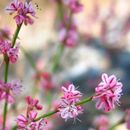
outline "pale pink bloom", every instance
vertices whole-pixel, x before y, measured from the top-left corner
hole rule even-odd
[[[68,119],[72,118],[76,119],[77,116],[83,112],[83,108],[82,110],[81,106],[76,106],[74,101],[70,101],[69,99],[63,100],[65,99],[62,99],[60,105],[59,109],[58,109],[60,114],[63,119],[65,119],[66,122]]]
[[[14,103],[15,102],[14,97],[14,93],[15,95],[17,91],[18,93],[16,94],[19,94],[21,90],[22,86],[19,81],[14,81],[10,83],[5,83],[2,81],[0,81],[0,100],[4,100],[3,99],[10,103]]]
[[[28,106],[28,111],[37,110],[41,110],[42,109],[42,105],[39,104],[39,100],[37,99],[33,99],[29,96],[26,97],[26,102]]]
[[[9,50],[11,47],[11,43],[9,43],[9,42],[4,40],[0,40],[0,53],[2,54],[6,54]]]
[[[17,24],[19,25],[23,23],[26,25],[29,24],[33,24],[33,19],[30,17],[35,17],[35,12],[30,1],[29,3],[27,2],[23,3],[25,2],[21,2],[18,0],[14,0],[14,1],[10,3],[10,5],[5,9],[11,14],[15,13],[15,14],[14,18]]]
[[[16,46],[12,48],[12,46],[7,52],[7,54],[11,63],[13,64],[16,63],[16,62],[18,58],[19,48],[19,44],[16,45]]]
[[[76,106],[76,104],[79,100],[80,102],[80,97],[83,95],[79,92],[81,91],[76,90],[74,85],[72,84],[71,84],[67,87],[69,88],[62,87],[63,95],[61,98],[61,100],[59,104],[59,108],[58,109],[60,114],[63,119],[65,119],[65,121],[71,118],[75,118],[74,119],[81,113],[82,113],[83,110],[81,106]]]
[[[67,87],[69,88],[65,88],[63,85],[62,88],[63,94],[62,99],[67,99],[71,101],[71,100],[75,102],[79,101],[79,98],[83,96],[82,95],[80,91],[76,90],[75,86],[72,84],[71,84]]]
[[[36,130],[36,122],[34,122],[35,117],[36,119],[37,113],[36,111],[31,111],[28,113],[28,117],[23,116],[25,115],[20,115],[18,116],[16,122],[17,120],[18,130],[26,130],[24,129],[29,130]]]
[[[119,100],[122,94],[122,86],[123,86],[121,82],[118,82],[116,76],[114,75],[109,76],[106,74],[102,74],[102,80],[99,84],[95,89],[95,96],[92,97],[94,98],[92,99],[97,100],[96,107],[98,109],[102,109],[107,112],[115,108],[115,105],[119,105],[120,103],[120,101]]]
[[[37,130],[45,130],[46,125],[47,127],[48,121],[44,119],[43,119],[38,123]]]

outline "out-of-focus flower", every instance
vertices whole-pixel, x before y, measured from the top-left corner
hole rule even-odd
[[[68,87],[68,89],[64,87],[62,87],[63,95],[61,98],[61,99],[58,110],[59,110],[59,112],[62,118],[66,120],[64,121],[66,121],[71,118],[75,118],[74,119],[81,113],[82,113],[83,110],[81,106],[79,105],[80,106],[76,106],[76,104],[79,100],[80,102],[80,97],[82,96],[80,92],[81,91],[76,90],[74,85],[72,84],[71,83]]]
[[[44,88],[42,89],[46,91],[51,90],[55,87],[55,84],[52,78],[52,75],[51,74],[47,72],[43,72],[41,75],[41,79],[40,82],[42,88]]]
[[[78,40],[78,35],[76,23],[74,20],[70,20],[68,19],[72,19],[67,16],[66,17],[65,15],[64,20],[61,24],[59,34],[59,39],[65,46],[69,47],[73,47],[77,44]]]
[[[7,54],[11,63],[13,64],[16,63],[16,62],[18,58],[19,48],[19,44],[16,45],[16,46],[12,48],[12,46],[7,52]]]
[[[82,11],[83,9],[83,5],[81,3],[80,4],[78,0],[63,0],[64,4],[68,6],[73,13],[77,13]]]
[[[107,116],[105,115],[101,115],[97,117],[96,117],[94,121],[94,125],[95,125],[97,129],[98,127],[98,130],[108,130],[109,124],[109,120]]]
[[[0,29],[0,38],[1,40],[5,40],[8,39],[9,41],[11,32],[9,28],[5,27],[5,28]]]
[[[26,25],[29,24],[33,24],[34,21],[33,21],[32,17],[35,17],[35,12],[32,5],[31,1],[29,2],[27,2],[23,3],[25,2],[21,2],[18,0],[13,0],[10,4],[6,9],[10,14],[14,14],[14,18],[18,26],[19,25],[23,23]]]
[[[4,55],[8,56],[9,60],[12,64],[16,63],[16,62],[18,58],[19,49],[19,45],[18,43],[15,47],[11,47],[11,43],[5,40],[1,40],[0,43],[0,53]]]
[[[121,82],[118,82],[116,76],[114,75],[109,76],[106,74],[102,74],[102,80],[99,84],[95,89],[95,96],[92,97],[94,98],[92,99],[97,100],[96,107],[98,109],[102,109],[106,112],[107,112],[115,108],[115,105],[119,105],[120,103],[120,101],[119,100],[122,94],[122,86],[123,86]]]
[[[11,47],[11,45],[8,41],[4,40],[0,40],[0,53],[2,54],[6,54],[9,50]]]
[[[10,83],[4,83],[1,79],[0,84],[0,100],[6,99],[5,100],[10,103],[14,103],[14,95],[17,95],[21,92],[22,86],[20,82],[21,81],[13,81]]]
[[[42,105],[39,104],[39,100],[37,99],[33,99],[29,96],[26,97],[26,102],[28,106],[28,111],[37,110],[41,110],[42,109]]]

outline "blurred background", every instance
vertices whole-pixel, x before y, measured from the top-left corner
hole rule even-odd
[[[60,58],[56,71],[52,72],[51,69],[51,64],[56,60],[55,56],[57,53],[59,44],[61,44],[59,40],[59,26],[60,22],[59,15],[59,9],[56,2],[53,0],[32,0],[33,4],[36,11],[36,18],[34,24],[30,26],[23,26],[20,32],[18,41],[21,43],[22,48],[20,52],[19,59],[16,65],[10,65],[10,80],[15,79],[20,79],[22,82],[24,87],[21,95],[17,99],[17,106],[11,106],[9,117],[13,115],[13,124],[15,124],[15,117],[19,114],[21,110],[24,114],[25,103],[24,98],[27,94],[34,97],[40,98],[40,102],[44,104],[44,111],[52,110],[50,109],[55,105],[58,100],[60,96],[60,89],[61,85],[65,84],[65,85],[72,82],[82,92],[84,97],[92,95],[94,92],[95,88],[100,81],[100,77],[102,73],[113,74],[117,76],[120,81],[124,83],[123,90],[123,95],[121,101],[121,106],[117,108],[117,109],[110,113],[103,113],[95,109],[95,103],[90,103],[85,105],[85,113],[78,117],[81,122],[77,120],[76,123],[72,120],[65,122],[58,116],[54,117],[54,120],[50,122],[50,126],[47,130],[58,130],[62,129],[73,130],[87,130],[91,127],[94,127],[94,121],[95,117],[101,114],[108,115],[109,121],[111,125],[122,118],[126,109],[130,107],[130,79],[130,10],[130,0],[79,0],[84,6],[83,11],[79,13],[74,16],[77,26],[79,39],[77,43],[74,47],[65,47],[63,52]],[[11,15],[10,15],[5,11],[5,7],[12,1],[9,0],[1,0],[0,7],[0,31],[6,29],[12,36],[16,28],[16,24]],[[2,62],[4,57],[0,56],[0,78],[3,79],[3,73],[4,65]],[[119,126],[116,130],[126,130],[125,124]],[[1,31],[0,35],[2,35]]]

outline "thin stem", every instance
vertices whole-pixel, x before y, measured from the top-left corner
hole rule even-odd
[[[3,130],[5,129],[6,121],[7,111],[8,105],[7,101],[5,101],[3,113],[3,128],[2,126]],[[9,68],[9,60],[6,56],[5,72],[4,77],[4,82],[7,83],[8,79],[8,74],[9,70],[8,72]]]
[[[13,48],[15,44],[18,37],[18,35],[20,31],[22,24],[18,25],[20,26],[17,26],[15,33],[12,40],[12,46]]]
[[[113,130],[119,125],[125,122],[125,119],[123,118],[115,124],[111,127],[110,126],[109,130]]]
[[[86,98],[77,103],[76,102],[76,106],[84,104],[92,100],[93,96]]]
[[[58,112],[58,110],[53,110],[55,111],[49,112],[35,119],[35,121],[37,121],[43,118],[48,117]],[[76,106],[85,104],[86,103],[91,101],[92,100],[92,96],[87,98],[86,98],[81,101],[77,103],[76,102]]]
[[[4,58],[5,62],[5,67],[4,78],[4,82],[7,83],[8,81],[9,65],[9,59],[5,54]],[[8,103],[6,99],[4,106],[3,115],[3,123],[2,130],[5,130],[6,122],[7,115]],[[22,24],[18,26],[17,27],[12,40],[12,46],[13,48],[15,44],[20,30],[22,25]],[[9,92],[10,91],[7,91],[7,95]]]
[[[35,121],[35,122],[43,118],[48,117],[52,115],[53,115],[59,111],[57,110],[53,111],[52,111],[40,116],[41,117],[36,118]]]

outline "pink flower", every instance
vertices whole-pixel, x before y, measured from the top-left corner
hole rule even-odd
[[[19,45],[18,43],[15,47],[11,47],[11,43],[5,40],[1,40],[3,41],[0,41],[0,53],[4,55],[8,56],[9,60],[12,64],[16,63],[16,62],[18,58],[19,49]]]
[[[64,88],[66,87],[62,86],[62,90],[64,94],[62,97],[62,99],[66,99],[71,100],[75,102],[79,101],[79,98],[83,96],[82,95],[80,91],[76,90],[74,85],[72,84],[71,84],[67,87],[69,88]]]
[[[17,118],[17,120],[18,130],[26,130],[24,129],[29,130],[36,130],[36,123],[34,121],[35,117],[36,119],[37,113],[36,111],[31,111],[28,113],[28,117],[26,117],[23,115],[19,115]]]
[[[64,45],[68,47],[73,47],[77,44],[78,40],[77,26],[76,25],[74,21],[73,21],[69,27],[69,28],[65,26],[68,24],[69,18],[67,17],[68,18],[64,18],[64,23],[62,23],[59,34],[59,39],[62,43],[63,42]]]
[[[9,43],[9,42],[4,40],[0,40],[0,53],[2,54],[6,54],[9,50],[11,47],[11,43]]]
[[[28,2],[22,3],[24,2],[20,2],[19,0],[15,0],[12,2],[11,3],[6,9],[10,14],[14,14],[15,12],[15,14],[14,18],[17,24],[19,25],[23,23],[23,21],[25,25],[29,24],[33,24],[33,19],[30,17],[35,17],[35,12],[30,1],[28,4]]]
[[[0,81],[0,100],[6,99],[5,100],[10,103],[14,103],[14,94],[17,95],[18,95],[21,91],[22,86],[19,81],[13,81],[10,83],[5,83],[2,81]]]
[[[106,74],[102,74],[102,80],[99,84],[95,89],[95,97],[94,95],[93,99],[97,100],[96,107],[98,109],[105,109],[103,110],[107,112],[109,111],[113,109],[114,109],[116,104],[119,105],[120,103],[120,101],[119,100],[122,94],[122,86],[123,86],[121,82],[118,82],[115,76],[113,75],[109,76]]]
[[[63,0],[64,4],[68,6],[73,13],[77,13],[82,11],[83,9],[83,5],[78,2],[80,1],[76,0]]]
[[[26,97],[26,102],[28,106],[28,111],[31,111],[36,109],[37,110],[41,110],[42,109],[42,105],[38,104],[39,102],[39,100],[37,99],[33,99],[29,96]]]
[[[101,115],[97,117],[96,117],[94,121],[94,123],[97,129],[98,128],[100,130],[108,130],[109,125],[109,121],[107,116],[105,115]]]
[[[81,106],[79,105],[80,106],[76,106],[76,104],[79,100],[80,102],[80,97],[82,96],[80,92],[81,91],[76,90],[74,85],[72,84],[71,83],[68,87],[68,89],[64,87],[62,87],[62,90],[64,94],[63,95],[61,98],[61,103],[60,101],[59,107],[58,109],[61,116],[66,121],[71,118],[75,118],[74,119],[81,113],[82,113],[83,110]]]
[[[16,47],[11,48],[13,47],[11,47],[7,52],[7,54],[11,63],[13,64],[16,63],[16,62],[18,58],[19,48],[19,44],[17,44]]]

